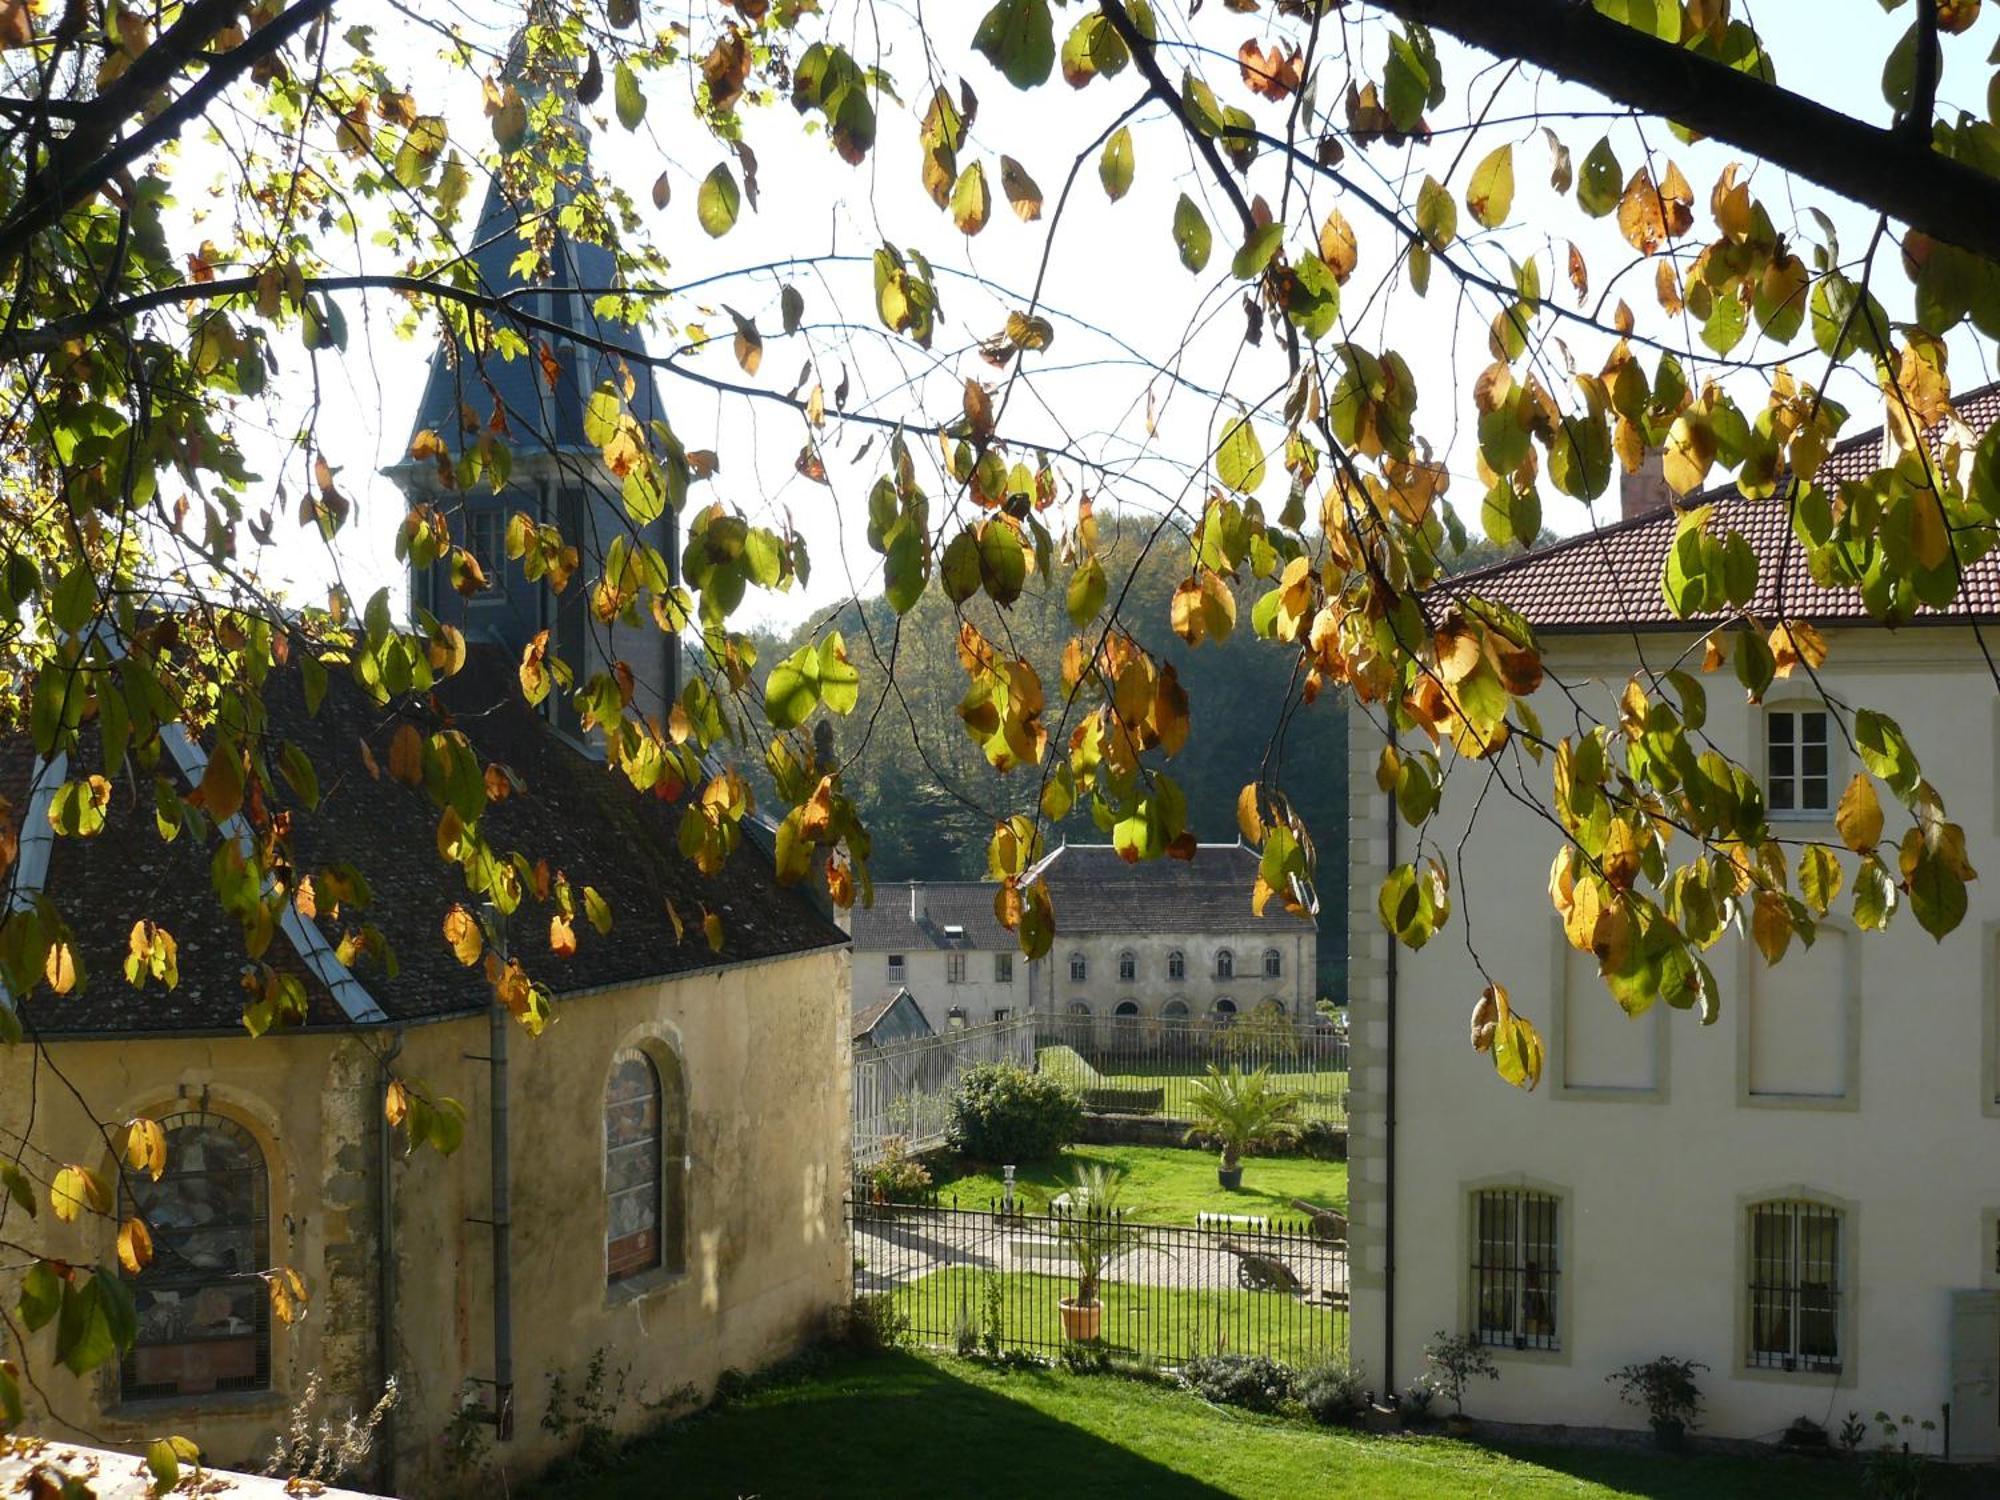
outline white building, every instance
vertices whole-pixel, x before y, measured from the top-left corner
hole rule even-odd
[[[920,882],[878,885],[874,907],[852,913],[855,1005],[888,998],[906,987],[934,1029],[991,1022],[1029,1010],[1045,1015],[1226,1020],[1274,1005],[1296,1021],[1316,1020],[1317,933],[1314,923],[1291,916],[1273,901],[1262,918],[1250,909],[1258,855],[1239,843],[1199,845],[1194,859],[1127,864],[1110,845],[1065,844],[1052,851],[1031,874],[1049,883],[1058,931],[1051,953],[1031,963],[1020,955],[1017,939],[993,917],[994,884],[976,882]]]
[[[1983,872],[1960,930],[1936,944],[1903,908],[1887,933],[1856,934],[1848,920],[1852,874],[1814,946],[1768,968],[1745,936],[1730,933],[1707,955],[1723,997],[1717,1025],[1659,1004],[1630,1020],[1559,930],[1543,877],[1561,835],[1534,809],[1491,795],[1452,870],[1452,926],[1419,952],[1393,950],[1375,910],[1381,880],[1415,843],[1374,781],[1382,731],[1357,712],[1351,732],[1353,1359],[1381,1389],[1408,1385],[1437,1331],[1470,1332],[1490,1345],[1501,1375],[1468,1394],[1477,1415],[1524,1422],[1640,1427],[1644,1416],[1618,1403],[1608,1372],[1663,1353],[1705,1362],[1706,1433],[1770,1439],[1802,1415],[1836,1430],[1849,1411],[1930,1417],[1955,1458],[2000,1454],[2000,910],[1990,884],[2000,877],[2000,692],[1975,632],[2000,620],[2000,557],[1969,564],[1955,609],[1891,633],[1864,620],[1855,597],[1814,586],[1782,505],[1719,498],[1717,522],[1742,530],[1760,557],[1759,619],[1812,618],[1830,646],[1816,685],[1801,671],[1750,705],[1727,668],[1708,678],[1707,736],[1765,779],[1766,804],[1783,837],[1839,843],[1830,811],[1857,768],[1825,700],[1883,711],[1903,725]],[[1678,517],[1658,509],[1479,574],[1463,586],[1521,608],[1535,625],[1551,677],[1533,703],[1553,739],[1575,720],[1561,680],[1600,722],[1616,723],[1615,698],[1641,662],[1664,672],[1706,628],[1670,619],[1658,583]],[[1466,946],[1467,923],[1483,962],[1546,1041],[1544,1081],[1532,1094],[1506,1086],[1468,1042],[1467,1019],[1484,984]],[[1486,776],[1470,765],[1451,777],[1428,845],[1455,852]],[[1878,468],[1879,432],[1838,448],[1820,477],[1828,485]],[[1960,402],[1976,432],[2000,417],[2000,394]],[[1548,770],[1521,757],[1527,784],[1548,795]]]

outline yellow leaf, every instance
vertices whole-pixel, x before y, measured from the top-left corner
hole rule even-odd
[[[1344,284],[1356,268],[1358,260],[1357,240],[1353,228],[1336,207],[1330,211],[1319,232],[1318,242],[1320,257],[1333,273],[1337,283]]]
[[[77,981],[77,965],[75,952],[71,943],[63,939],[58,939],[50,944],[45,963],[45,976],[53,991],[58,994],[66,994],[75,988]]]
[[[146,1117],[128,1120],[122,1155],[128,1167],[135,1171],[145,1171],[155,1182],[161,1178],[167,1162],[167,1142],[163,1129],[157,1121]]]
[[[703,919],[703,930],[707,941],[712,950],[718,953],[722,951],[724,940],[723,924],[719,916],[713,912],[705,911]]]
[[[469,967],[477,962],[483,949],[483,937],[476,919],[464,906],[455,904],[447,912],[443,920],[443,936],[461,964]]]
[[[278,1267],[266,1274],[273,1314],[283,1323],[289,1325],[297,1323],[305,1316],[308,1299],[307,1287],[297,1272],[288,1267]]]
[[[1042,216],[1043,196],[1041,190],[1032,177],[1020,163],[1011,157],[1003,154],[1001,158],[1001,174],[1003,190],[1018,217],[1025,222],[1037,220]]]
[[[1842,796],[1836,810],[1835,823],[1844,843],[1856,853],[1868,853],[1880,842],[1884,826],[1884,814],[1868,773],[1857,771]]]
[[[1493,983],[1484,990],[1473,1015],[1473,1045],[1477,1051],[1491,1051],[1496,1071],[1502,1079],[1516,1087],[1532,1091],[1538,1084],[1543,1071],[1544,1047],[1538,1032],[1526,1018],[1513,1011],[1506,988]]]
[[[576,937],[571,920],[560,913],[551,915],[549,937],[551,950],[559,957],[566,958],[574,956],[577,949]]]
[[[1766,888],[1758,892],[1752,916],[1752,938],[1770,966],[1778,963],[1789,946],[1793,931],[1792,915],[1783,896]]]
[[[109,1212],[110,1195],[101,1182],[88,1168],[71,1163],[61,1168],[52,1180],[49,1197],[52,1208],[57,1218],[64,1222],[76,1221],[86,1209],[98,1213]]]
[[[1242,788],[1237,803],[1237,819],[1240,831],[1246,842],[1252,845],[1262,844],[1264,835],[1264,824],[1259,807],[1257,782],[1250,782]]]
[[[118,1231],[116,1247],[119,1263],[128,1274],[137,1275],[149,1265],[154,1257],[150,1234],[144,1222],[136,1217],[126,1218]]]
[[[392,740],[388,767],[391,777],[408,785],[415,786],[422,782],[422,741],[420,733],[413,724],[406,722],[399,726]]]
[[[1792,620],[1774,627],[1769,636],[1769,645],[1773,655],[1776,678],[1787,678],[1795,666],[1801,663],[1816,671],[1826,660],[1828,648],[1823,636],[1808,621]]]
[[[408,1086],[401,1079],[392,1079],[385,1091],[384,1102],[385,1119],[391,1127],[400,1127],[409,1116],[412,1100]]]

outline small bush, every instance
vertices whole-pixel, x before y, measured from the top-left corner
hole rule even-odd
[[[1348,1366],[1337,1364],[1326,1364],[1301,1373],[1296,1383],[1296,1394],[1310,1416],[1323,1425],[1358,1426],[1367,1411],[1369,1400],[1360,1375]]]
[[[1082,1102],[1075,1090],[1053,1078],[1029,1072],[1011,1063],[977,1065],[962,1074],[954,1097],[950,1141],[955,1150],[972,1160],[1012,1164],[1053,1158],[1075,1141],[1082,1127]]]
[[[831,1331],[833,1342],[859,1353],[868,1354],[880,1353],[894,1348],[903,1342],[909,1331],[909,1317],[896,1306],[892,1295],[887,1293],[858,1294],[849,1307],[838,1311]]]
[[[1209,1401],[1265,1412],[1276,1410],[1292,1393],[1295,1376],[1288,1366],[1265,1356],[1220,1355],[1195,1358],[1183,1370],[1183,1381]]]
[[[930,1196],[933,1184],[931,1173],[920,1160],[910,1156],[901,1137],[895,1137],[886,1142],[884,1158],[870,1171],[870,1182],[876,1202],[888,1204],[909,1204],[925,1202]]]
[[[1397,1399],[1398,1413],[1405,1423],[1414,1426],[1425,1425],[1433,1419],[1433,1404],[1438,1393],[1436,1388],[1426,1376],[1419,1376]]]
[[[1654,1431],[1663,1442],[1674,1443],[1697,1426],[1703,1401],[1695,1374],[1710,1369],[1704,1363],[1662,1355],[1649,1361],[1632,1363],[1606,1376],[1607,1381],[1616,1385],[1621,1402],[1645,1409]]]
[[[1483,1344],[1471,1335],[1449,1335],[1440,1330],[1425,1348],[1425,1378],[1432,1389],[1452,1401],[1455,1415],[1463,1415],[1463,1399],[1473,1379],[1498,1379],[1499,1371]]]
[[[1825,1427],[1807,1415],[1794,1418],[1780,1439],[1782,1445],[1790,1448],[1804,1450],[1824,1450],[1830,1448],[1830,1439]]]

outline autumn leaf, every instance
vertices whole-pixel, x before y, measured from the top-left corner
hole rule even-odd
[[[1003,190],[1018,218],[1025,222],[1032,222],[1041,218],[1043,203],[1042,191],[1024,167],[1012,157],[1003,154],[1001,158],[1001,177]]]
[[[136,1276],[150,1264],[153,1258],[153,1248],[150,1234],[144,1222],[135,1216],[125,1220],[118,1231],[116,1246],[119,1263],[127,1274]]]
[[[1844,843],[1855,852],[1865,854],[1873,850],[1881,839],[1884,827],[1884,815],[1870,777],[1864,772],[1857,772],[1842,795],[1836,810],[1835,823]]]
[[[1503,144],[1484,157],[1474,170],[1466,192],[1466,205],[1474,219],[1484,227],[1495,228],[1505,222],[1511,209],[1515,186],[1511,144]]]
[[[298,1273],[289,1267],[278,1267],[265,1274],[272,1311],[281,1323],[290,1326],[300,1321],[306,1316],[308,1297],[306,1285]]]
[[[101,1214],[110,1212],[111,1197],[103,1183],[88,1168],[75,1164],[68,1164],[59,1169],[51,1181],[49,1192],[50,1205],[57,1219],[64,1222],[74,1222],[86,1211]]]
[[[137,1117],[127,1122],[121,1155],[127,1166],[135,1172],[145,1172],[154,1182],[160,1179],[167,1164],[167,1142],[164,1130],[157,1120],[145,1117]]]
[[[477,919],[462,905],[455,904],[447,910],[443,920],[443,935],[446,942],[462,965],[469,967],[477,963],[484,949],[484,939]]]
[[[423,779],[423,739],[415,725],[406,721],[399,725],[391,741],[388,769],[392,778],[409,786],[419,786]]]

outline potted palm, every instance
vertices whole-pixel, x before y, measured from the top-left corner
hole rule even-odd
[[[1094,1341],[1101,1336],[1102,1306],[1096,1294],[1103,1274],[1109,1263],[1138,1239],[1138,1231],[1125,1223],[1117,1205],[1124,1173],[1100,1164],[1078,1165],[1069,1194],[1069,1204],[1056,1212],[1057,1236],[1073,1262],[1077,1280],[1076,1296],[1060,1301],[1059,1312],[1064,1339],[1075,1341]]]
[[[1226,1071],[1211,1062],[1205,1077],[1196,1083],[1190,1095],[1194,1120],[1185,1139],[1207,1138],[1221,1142],[1218,1182],[1226,1191],[1239,1189],[1242,1177],[1242,1154],[1250,1148],[1294,1138],[1298,1133],[1296,1097],[1275,1087],[1265,1066],[1246,1074],[1233,1062]]]

